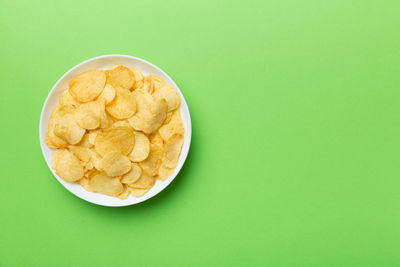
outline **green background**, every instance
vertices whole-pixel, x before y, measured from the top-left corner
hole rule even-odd
[[[400,181],[399,176],[400,120],[400,34],[400,1],[322,1],[318,0],[296,1],[228,1],[66,1],[22,1],[0,0],[0,128],[0,203],[0,266],[241,266],[248,265],[291,266],[400,266]],[[161,67],[175,80],[185,96],[191,112],[193,129],[192,146],[186,163],[180,174],[167,189],[152,199],[141,204],[123,208],[110,208],[93,205],[74,196],[61,186],[47,168],[39,146],[38,127],[41,108],[51,87],[70,68],[88,58],[113,53],[141,57]]]

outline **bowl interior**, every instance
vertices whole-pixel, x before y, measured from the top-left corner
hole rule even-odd
[[[108,55],[90,59],[81,63],[70,70],[59,79],[50,92],[43,106],[40,121],[39,132],[41,148],[47,164],[55,177],[64,187],[77,196],[92,203],[105,206],[126,206],[138,203],[148,199],[159,193],[176,177],[183,165],[189,150],[191,135],[191,123],[190,116],[187,104],[181,92],[173,80],[164,72],[159,68],[152,64],[144,60],[134,57],[122,55]],[[51,168],[51,155],[53,150],[47,147],[43,140],[43,138],[47,131],[47,127],[51,113],[59,103],[59,97],[62,92],[68,88],[68,84],[71,79],[83,72],[96,69],[109,69],[113,64],[118,64],[136,68],[146,75],[152,74],[160,77],[169,85],[175,88],[181,99],[181,104],[179,109],[183,125],[185,129],[185,137],[184,142],[177,166],[171,176],[166,181],[157,180],[154,186],[142,197],[135,197],[130,194],[127,199],[121,200],[116,197],[112,197],[97,193],[88,192],[79,184],[66,182],[56,175]]]

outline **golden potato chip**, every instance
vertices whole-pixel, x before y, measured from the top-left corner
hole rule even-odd
[[[77,146],[73,145],[72,145],[68,147],[71,152],[81,161],[86,163],[90,161],[91,153],[90,149],[86,147]]]
[[[154,184],[156,179],[154,177],[150,176],[149,177],[146,173],[142,173],[141,177],[135,182],[130,184],[129,183],[129,187],[140,189],[147,189],[151,188]]]
[[[141,177],[142,173],[142,171],[138,164],[132,163],[132,166],[130,171],[122,176],[121,182],[125,184],[131,184],[135,182]]]
[[[100,128],[104,129],[107,128],[111,126],[113,122],[111,118],[107,115],[105,108],[105,102],[104,100],[100,100]]]
[[[55,135],[70,144],[76,144],[80,142],[85,132],[84,128],[79,127],[75,120],[72,112],[74,110],[72,106],[63,106],[58,109],[58,114],[55,119],[54,129],[53,131]],[[52,140],[54,144],[54,140],[52,139]]]
[[[51,168],[55,170],[57,165],[58,160],[64,149],[57,149],[52,152],[51,164]]]
[[[99,127],[100,125],[101,107],[101,103],[97,101],[93,101],[91,102],[83,103],[76,109],[74,113],[74,117],[76,122],[81,128],[86,129],[95,129]]]
[[[110,104],[108,103],[112,102],[115,97],[116,93],[116,90],[110,84],[106,84],[102,92],[99,97],[99,99],[104,99],[105,103],[106,104]]]
[[[113,128],[120,126],[127,127],[131,128],[131,126],[127,120],[120,120],[122,121],[118,121],[113,124],[112,127],[115,127]]]
[[[159,99],[154,101],[154,103],[151,107],[151,116],[145,118],[145,122],[143,132],[149,134],[157,130],[162,124],[166,117],[167,109],[167,104],[165,100],[166,99]]]
[[[111,68],[113,69],[107,71],[107,83],[114,87],[116,89],[121,88],[129,90],[131,89],[135,82],[135,77],[133,73],[132,73],[130,69],[123,66],[118,66],[114,68]]]
[[[157,178],[161,180],[165,180],[170,176],[173,174],[174,170],[173,168],[169,168],[167,167],[163,164],[162,163],[158,171],[158,175]]]
[[[141,117],[145,116],[145,114],[149,112],[150,106],[153,104],[154,100],[153,96],[147,92],[140,90],[136,90],[132,92],[132,94],[136,101],[137,111],[134,117]],[[132,124],[130,121],[128,122],[131,124]],[[142,124],[137,124],[139,125],[138,127]],[[132,127],[134,127],[133,124]]]
[[[93,70],[81,74],[76,77],[70,81],[69,86],[69,92],[74,98],[80,102],[88,102],[95,99],[100,95],[102,91],[105,86],[106,78],[104,71],[97,70]]]
[[[165,99],[153,99],[152,103],[140,108],[137,113],[137,114],[130,118],[128,120],[131,125],[135,130],[142,131],[147,134],[149,134],[157,130],[161,126],[164,121],[166,117],[167,109],[167,104]]]
[[[76,108],[72,105],[62,105],[64,106],[59,106],[56,108],[58,117],[56,116],[57,118],[61,118],[63,116],[67,114],[73,114],[73,112],[74,112]]]
[[[170,138],[169,138],[164,147],[164,150],[163,163],[166,167],[171,168],[175,168],[177,164],[178,160],[184,140],[184,136],[180,134],[175,134]]]
[[[164,86],[166,86],[166,83],[159,77],[154,75],[150,75],[147,77],[146,78],[151,80],[154,86],[154,90],[156,90]]]
[[[68,92],[70,91],[66,90],[62,92],[59,98],[59,102],[61,106],[71,105],[75,107],[75,108],[79,106],[81,104]]]
[[[118,195],[118,199],[119,198],[122,200],[127,199],[129,195],[130,191],[128,190],[126,186],[124,186],[123,192]]]
[[[164,142],[160,135],[158,131],[156,132],[155,132],[149,135],[149,139],[151,144],[157,145],[161,147],[165,146],[164,145]]]
[[[87,133],[88,137],[88,140],[90,144],[94,146],[95,140],[97,136],[97,134],[102,130],[99,129],[95,130],[89,131],[88,135]]]
[[[132,152],[135,142],[135,137],[133,129],[128,127],[119,126],[114,128],[114,127],[102,130],[98,133],[95,139],[95,150],[99,155],[103,156],[109,152],[114,151],[120,151],[123,155],[127,155]]]
[[[55,154],[53,153],[54,162],[52,165],[54,164],[54,169],[57,175],[64,180],[68,182],[73,182],[77,181],[83,177],[84,171],[83,173],[83,168],[78,158],[74,156],[75,155],[71,152],[65,149],[61,149]]]
[[[150,152],[148,157],[143,161],[139,163],[142,169],[147,175],[152,176],[156,175],[159,167],[160,167],[162,160],[163,152],[163,148],[157,145],[151,143],[150,148]]]
[[[101,160],[102,158],[98,155],[94,149],[91,149],[91,156],[90,160],[93,165],[95,169],[100,170],[101,170]]]
[[[173,113],[172,111],[168,112],[167,111],[167,115],[165,121],[164,120],[163,125],[168,124],[171,120]]]
[[[141,90],[148,93],[152,94],[154,91],[154,84],[152,80],[150,79],[152,78],[147,77],[145,78],[144,78],[142,87],[140,87]]]
[[[111,177],[104,173],[100,173],[95,175],[89,180],[89,185],[91,189],[95,192],[102,193],[111,196],[117,196],[123,192],[124,188],[120,181],[118,177]]]
[[[77,146],[90,148],[93,147],[93,143],[92,145],[89,141],[89,134],[84,134],[84,135],[79,143],[75,145]],[[94,140],[93,141],[94,143]]]
[[[127,187],[127,188],[132,195],[136,197],[140,197],[146,194],[149,190],[150,189],[140,189],[129,187]]]
[[[92,192],[92,190],[89,185],[89,179],[86,177],[84,177],[80,179],[79,182],[82,187],[86,190],[90,192]]]
[[[171,119],[169,123],[164,125],[160,127],[158,131],[163,139],[166,141],[173,135],[176,134],[184,134],[184,129],[181,120],[180,115],[178,111],[175,111],[173,114]]]
[[[95,168],[94,168],[90,170],[86,170],[84,176],[85,177],[89,179],[90,179],[96,175],[102,172],[100,171]]]
[[[163,98],[166,100],[168,107],[168,111],[170,111],[174,110],[178,108],[180,104],[180,99],[176,91],[173,87],[166,85],[159,88],[157,88],[153,94],[156,98]]]
[[[146,135],[144,134],[139,132],[135,132],[135,145],[132,151],[128,156],[131,161],[135,162],[139,162],[144,160],[147,158],[150,151],[150,142]]]
[[[130,68],[131,72],[134,74],[135,78],[135,83],[133,87],[133,89],[137,89],[142,87],[143,85],[143,77],[142,73],[138,70],[134,68]]]
[[[138,69],[134,68],[130,68],[131,72],[133,73],[135,77],[135,81],[142,81],[143,79],[143,75]]]
[[[49,129],[51,129],[51,133],[49,130],[48,135],[48,141],[50,141],[52,142],[48,144],[52,145],[48,147],[55,148],[64,148],[69,145],[68,144],[68,143],[62,139],[58,137],[54,134],[54,126],[53,127]]]
[[[63,148],[67,146],[68,144],[65,140],[55,135],[54,130],[55,125],[58,120],[65,114],[64,112],[60,111],[61,107],[57,107],[52,113],[49,120],[47,136],[49,144],[56,148]]]
[[[106,107],[107,112],[115,118],[120,119],[126,119],[131,117],[135,114],[136,110],[136,101],[134,95],[128,90],[124,89],[121,89],[117,90],[116,95],[113,101],[109,104]]]
[[[89,162],[83,164],[85,164],[84,169],[85,174],[87,173],[85,172],[91,171],[94,167],[93,163],[91,162],[93,161],[89,161]]]
[[[131,167],[131,163],[128,158],[122,154],[118,151],[113,151],[106,154],[105,154],[100,163],[100,165],[101,169],[105,171],[108,176],[120,176],[130,171]]]
[[[51,137],[50,139],[49,133],[46,133],[44,137],[44,141],[49,148],[58,148],[58,146],[52,142]]]
[[[143,88],[144,83],[143,80],[141,81],[136,81],[134,87],[133,86],[134,90],[139,90],[137,89]]]

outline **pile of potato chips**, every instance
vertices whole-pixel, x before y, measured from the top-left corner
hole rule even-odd
[[[52,167],[58,176],[68,182],[80,183],[87,191],[100,193],[125,199],[131,194],[137,197],[143,196],[154,184],[156,179],[165,180],[173,173],[178,161],[184,139],[184,130],[178,109],[180,103],[180,99],[174,88],[169,86],[159,77],[152,75],[145,77],[136,69],[117,65],[108,70],[93,70],[81,74],[70,81],[69,88],[62,93],[59,100],[59,105],[51,115],[45,140],[47,146],[55,149],[52,156]]]

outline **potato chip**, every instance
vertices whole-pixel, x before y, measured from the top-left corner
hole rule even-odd
[[[107,112],[115,118],[122,120],[122,119],[126,119],[131,117],[135,114],[136,110],[136,101],[134,95],[128,90],[124,89],[121,89],[117,90],[116,95],[113,101],[109,104],[106,107]]]
[[[156,132],[155,132],[149,135],[149,139],[151,144],[157,145],[161,147],[165,146],[164,145],[164,142],[160,135],[158,131]]]
[[[52,154],[51,164],[51,168],[55,170],[57,165],[58,160],[60,156],[64,150],[65,149],[57,149],[53,151]]]
[[[142,174],[142,170],[137,163],[132,163],[131,167],[132,166],[130,171],[122,176],[121,182],[125,184],[131,184],[135,182],[140,178]]]
[[[64,180],[68,182],[73,182],[77,181],[82,178],[84,173],[82,165],[80,163],[79,158],[75,157],[73,153],[65,149],[61,149],[55,154],[53,154],[54,161],[53,164],[52,164],[57,175]]]
[[[75,108],[79,106],[80,104],[80,102],[79,102],[70,94],[68,90],[66,90],[62,92],[59,98],[59,102],[61,106],[71,105],[75,107]]]
[[[114,87],[116,89],[121,88],[129,90],[131,89],[135,82],[135,77],[133,73],[132,73],[130,69],[123,66],[118,66],[114,68],[111,68],[113,69],[107,71],[107,83]]]
[[[86,163],[90,161],[91,153],[90,149],[86,147],[77,146],[73,145],[72,145],[68,147],[71,152],[81,161]]]
[[[166,118],[163,123],[163,125],[168,124],[171,120],[173,113],[172,111],[168,112],[167,111],[167,115]]]
[[[82,138],[85,133],[84,129],[78,126],[78,125],[75,121],[73,114],[73,109],[71,109],[71,106],[62,106],[58,111],[58,116],[56,116],[54,127],[54,135],[55,135],[70,144],[76,144],[80,142]]]
[[[149,134],[157,130],[162,124],[166,117],[167,108],[167,104],[165,100],[166,99],[159,99],[154,101],[154,103],[151,107],[151,116],[145,118],[145,123],[144,127],[143,132]]]
[[[110,84],[106,84],[102,92],[99,97],[99,99],[104,99],[105,103],[106,104],[110,104],[108,103],[112,102],[115,97],[116,93],[116,90]]]
[[[46,133],[44,137],[44,141],[49,148],[58,148],[58,146],[52,142],[51,137],[50,139],[49,133]]]
[[[127,120],[120,120],[122,121],[118,121],[113,124],[112,127],[115,127],[113,128],[120,126],[127,127],[131,128],[131,126]]]
[[[168,107],[168,111],[170,111],[174,110],[179,107],[180,103],[180,99],[175,89],[174,88],[167,85],[164,85],[163,87],[157,88],[153,94],[156,98],[163,98],[166,100]]]
[[[159,77],[154,75],[150,75],[146,77],[146,78],[151,80],[154,86],[154,90],[156,90],[164,86],[166,86],[166,83]]]
[[[86,129],[95,129],[99,127],[100,125],[101,107],[101,103],[97,101],[93,101],[91,102],[83,103],[76,109],[74,113],[74,117],[76,122],[81,128]]]
[[[108,176],[120,176],[130,171],[131,167],[131,163],[128,158],[122,154],[118,151],[113,151],[106,154],[105,154],[100,163],[100,165],[101,169],[105,171]]]
[[[161,180],[165,180],[170,176],[173,174],[174,170],[173,168],[169,168],[167,167],[163,164],[162,163],[158,171],[158,175],[157,178]]]
[[[93,163],[91,162],[93,161],[89,161],[89,162],[83,164],[85,164],[84,169],[85,174],[87,173],[85,172],[91,171],[94,167]]]
[[[175,168],[177,164],[178,160],[184,140],[184,136],[180,134],[175,134],[170,138],[169,138],[164,147],[163,163],[166,167],[171,168]]]
[[[102,172],[98,170],[99,169],[93,168],[93,169],[85,171],[84,177],[85,177],[89,179],[90,179],[96,175]]]
[[[140,189],[147,189],[151,188],[154,184],[156,179],[154,177],[150,176],[149,177],[146,173],[142,173],[141,177],[135,182],[131,184],[129,184],[129,187]]]
[[[82,187],[86,190],[90,192],[92,192],[92,188],[91,190],[89,183],[89,179],[86,177],[84,177],[80,179],[79,182]]]
[[[151,94],[140,89],[132,92],[133,97],[134,96],[136,103],[137,108],[137,112],[136,115],[141,114],[142,114],[148,111],[150,106],[153,104],[154,100],[153,96]]]
[[[137,89],[143,88],[144,84],[143,80],[141,81],[136,81],[134,87],[133,86],[134,90],[139,90]]]
[[[131,125],[135,130],[142,131],[147,134],[149,134],[157,130],[162,124],[166,117],[167,108],[167,104],[165,99],[153,99],[152,103],[140,108],[135,116],[128,119],[128,120]]]
[[[89,131],[88,135],[87,133],[88,137],[88,140],[90,144],[94,146],[95,140],[97,136],[97,134],[102,130],[99,129],[95,130]]]
[[[98,155],[94,149],[91,149],[91,156],[90,160],[94,167],[95,168],[98,170],[101,170],[101,158],[102,160],[101,156]]]
[[[123,155],[127,155],[132,152],[135,142],[135,137],[133,129],[128,127],[119,126],[119,127],[105,129],[100,131],[97,135],[95,139],[95,150],[99,155],[103,156],[109,152],[114,151],[120,151]]]
[[[89,134],[84,134],[84,135],[79,143],[75,145],[77,146],[90,148],[93,147],[93,143],[92,145],[89,141]],[[94,140],[93,141],[94,143]]]
[[[150,189],[140,189],[129,187],[127,187],[127,188],[132,195],[136,197],[140,197],[146,194],[149,190]]]
[[[131,161],[135,162],[139,162],[144,160],[147,158],[150,151],[150,142],[146,135],[142,133],[138,132],[135,132],[135,145],[132,151],[128,156]]]
[[[163,139],[166,141],[173,135],[176,134],[184,134],[184,129],[181,120],[180,115],[178,111],[175,111],[173,114],[171,119],[169,123],[164,125],[160,127],[158,131]]]
[[[157,145],[151,144],[150,147],[150,153],[148,157],[143,161],[139,163],[142,169],[147,175],[152,176],[156,175],[159,167],[160,167],[162,160],[163,152],[163,148]]]
[[[145,78],[144,78],[142,87],[140,87],[141,90],[150,94],[152,94],[154,91],[154,84],[152,80],[148,77],[147,77]]]
[[[68,143],[62,139],[58,137],[54,134],[54,130],[51,130],[51,134],[49,130],[48,135],[49,140],[48,141],[52,142],[48,144],[52,145],[48,147],[55,148],[64,148],[69,145],[68,144]],[[49,129],[54,129],[54,126],[51,128]]]
[[[135,77],[135,81],[142,81],[144,77],[143,78],[143,74],[138,69],[134,68],[129,68],[134,75]]]
[[[104,71],[97,70],[93,70],[81,74],[76,77],[70,81],[69,86],[69,92],[74,98],[80,102],[88,102],[95,99],[100,95],[102,91],[105,86],[106,78]]]
[[[59,148],[63,148],[67,146],[68,144],[65,140],[55,135],[54,131],[54,127],[56,123],[64,114],[63,112],[60,112],[61,107],[57,107],[52,113],[50,117],[48,127],[48,131],[46,135],[48,139],[48,142],[53,146],[51,147]]]
[[[138,70],[134,68],[130,68],[131,72],[134,74],[135,78],[135,83],[133,87],[133,89],[137,89],[142,87],[143,85],[143,77],[142,73]]]
[[[95,175],[89,180],[89,185],[91,189],[95,192],[102,193],[111,196],[117,196],[123,192],[124,188],[120,181],[118,177],[111,177],[104,173],[100,173]]]
[[[128,190],[126,186],[124,186],[123,192],[118,195],[118,199],[119,198],[122,200],[127,199],[129,195],[130,191]]]
[[[101,99],[99,102],[100,102],[100,128],[104,129],[110,127],[112,125],[113,121],[107,114],[107,113],[105,109],[105,101]]]

